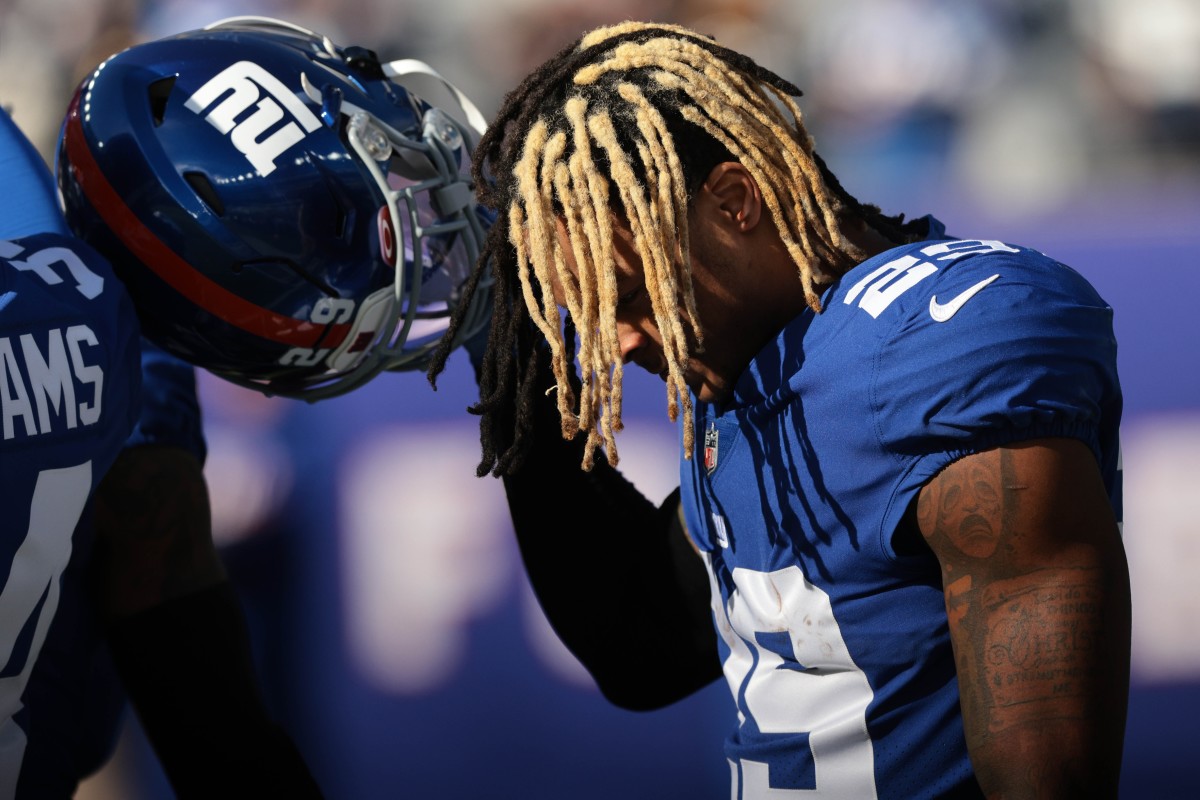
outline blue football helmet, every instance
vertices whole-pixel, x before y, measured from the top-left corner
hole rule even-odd
[[[452,86],[444,84],[460,108],[434,106],[400,83],[412,72],[436,73],[419,61],[380,62],[369,49],[335,46],[326,36],[268,18],[240,17],[126,49],[105,61],[81,84],[69,107],[57,148],[57,176],[65,215],[72,230],[109,258],[135,300],[144,333],[163,348],[233,382],[274,395],[316,400],[349,391],[384,370],[423,369],[444,334],[493,216],[475,203],[469,175],[471,149],[485,125],[476,108]],[[454,346],[477,334],[488,321],[491,292],[481,286],[460,324]]]

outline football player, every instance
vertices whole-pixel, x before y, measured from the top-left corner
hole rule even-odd
[[[4,581],[0,601],[0,639],[4,655],[0,720],[0,797],[71,797],[79,777],[102,763],[112,743],[107,731],[115,720],[120,701],[103,678],[108,670],[86,590],[92,538],[86,504],[136,422],[142,384],[137,321],[130,302],[110,268],[93,250],[69,235],[55,201],[52,178],[44,162],[6,113],[0,110],[0,169],[6,189],[0,197],[0,378],[0,407],[4,421],[0,450],[0,492],[6,512],[0,535]]]
[[[336,46],[326,37],[273,19],[239,18],[128,49],[106,60],[84,81],[70,103],[57,154],[59,202],[50,172],[7,115],[0,115],[0,166],[6,187],[0,219],[0,398],[4,435],[0,442],[0,485],[9,519],[0,530],[5,570],[0,605],[0,645],[6,655],[0,716],[0,798],[65,798],[112,753],[123,698],[112,675],[118,673],[178,797],[318,797],[321,792],[292,741],[263,708],[240,607],[213,545],[202,465],[205,451],[192,364],[262,392],[314,401],[347,392],[385,370],[420,369],[441,340],[489,218],[478,211],[469,184],[470,148],[483,126],[473,105],[449,86],[450,112],[431,105],[401,84],[409,72],[437,73],[417,62],[382,62],[368,49]],[[487,313],[485,285],[472,294],[473,310],[454,345],[481,328]]]
[[[818,155],[802,120],[797,88],[747,57],[683,27],[631,22],[592,31],[532,72],[506,99],[475,154],[483,202],[499,212],[478,269],[495,271],[496,310],[480,374],[483,456],[478,472],[502,475],[526,566],[549,619],[614,703],[639,710],[668,704],[725,675],[738,715],[726,745],[735,798],[817,796],[834,798],[993,797],[1116,797],[1129,679],[1130,596],[1121,538],[1118,430],[1122,404],[1110,307],[1077,272],[1034,250],[994,240],[956,238],[934,217],[889,216],[849,195]],[[670,417],[681,416],[681,487],[656,507],[617,472],[623,369],[631,363],[663,378]]]

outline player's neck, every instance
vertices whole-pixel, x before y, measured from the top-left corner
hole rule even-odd
[[[841,226],[840,233],[843,238],[861,250],[865,254],[859,263],[897,246],[896,244],[867,223],[861,220],[856,220],[850,223],[846,223]],[[816,271],[818,291],[822,291],[837,280],[840,275],[826,266]]]

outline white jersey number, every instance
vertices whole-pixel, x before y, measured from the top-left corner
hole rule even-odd
[[[21,697],[58,605],[61,576],[69,561],[72,549],[72,534],[85,505],[91,486],[91,461],[72,467],[40,472],[32,497],[28,530],[13,558],[10,574],[0,594],[0,800],[13,798],[26,742],[25,735],[12,717],[21,709]],[[19,648],[24,652],[15,652],[18,643],[27,642]]]
[[[22,271],[30,271],[37,275],[49,285],[58,285],[64,281],[55,267],[63,268],[70,274],[75,283],[75,288],[89,300],[94,299],[103,292],[104,282],[103,277],[92,271],[79,255],[66,247],[50,247],[27,254],[21,245],[11,241],[0,241],[0,259],[6,260],[12,267]],[[17,260],[16,256],[25,254],[25,258]]]
[[[716,586],[710,561],[709,568],[718,631],[731,652],[723,667],[743,719],[752,717],[762,734],[807,733],[816,776],[814,789],[775,788],[770,785],[769,764],[746,760],[732,765],[734,784],[733,797],[745,800],[812,800],[832,798],[875,799],[873,746],[866,725],[866,709],[874,695],[865,674],[853,663],[825,592],[809,583],[796,565],[769,573],[737,568],[732,572],[736,590],[726,604]],[[794,663],[759,644],[758,634],[785,634],[794,655]]]
[[[928,245],[920,250],[921,255],[931,260],[924,260],[914,255],[905,255],[884,264],[868,274],[851,287],[843,301],[847,306],[856,303],[875,319],[895,300],[914,286],[940,269],[931,261],[952,261],[968,255],[989,253],[1001,251],[1015,253],[1020,251],[1001,242],[990,240],[955,240]]]

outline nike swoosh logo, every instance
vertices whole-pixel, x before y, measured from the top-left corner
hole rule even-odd
[[[936,296],[931,297],[929,305],[929,313],[936,322],[945,322],[952,318],[965,303],[984,288],[1001,276],[999,274],[995,274],[965,290],[946,303],[938,303]]]

